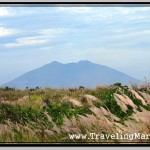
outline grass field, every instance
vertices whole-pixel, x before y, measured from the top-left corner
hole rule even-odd
[[[137,133],[146,134],[150,134],[150,90],[149,85],[133,85],[129,88],[118,83],[110,86],[100,86],[93,89],[81,88],[79,89],[75,88],[65,89],[39,88],[22,90],[6,87],[0,89],[0,142],[10,142],[15,143],[24,142],[57,143],[83,143],[81,142],[93,143],[97,142],[102,143],[104,142],[115,143],[132,142],[149,143],[150,139],[132,139],[134,140],[126,139],[113,139],[109,137],[108,139],[92,137],[94,138],[83,138],[82,135],[89,137],[91,133],[102,134],[104,135],[109,134],[114,134],[118,133],[122,135]],[[69,138],[73,135],[81,135],[76,138]]]

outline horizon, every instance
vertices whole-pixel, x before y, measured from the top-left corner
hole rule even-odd
[[[0,62],[1,73],[0,76],[0,85],[8,82],[16,78],[25,73],[50,63],[50,62],[57,61],[64,64],[74,62],[78,62],[82,60],[87,60],[95,64],[104,65],[124,73],[140,80],[144,80],[145,76],[148,80],[150,76],[150,72],[149,68],[150,64],[149,58],[150,54],[150,42],[149,44],[150,32],[149,26],[150,20],[150,7],[112,7],[87,7],[15,7],[3,7],[0,7],[0,41],[1,39],[0,48],[1,57]]]

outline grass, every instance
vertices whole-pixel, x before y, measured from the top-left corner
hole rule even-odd
[[[87,134],[92,132],[97,133],[114,133],[121,130],[125,133],[125,131],[130,131],[132,127],[128,125],[132,120],[133,126],[137,124],[136,119],[132,116],[136,115],[136,117],[142,119],[142,121],[138,122],[139,128],[144,125],[145,131],[150,130],[150,124],[144,123],[143,120],[145,119],[138,116],[138,113],[142,113],[141,107],[150,112],[150,106],[148,103],[145,107],[139,99],[138,99],[132,94],[127,86],[123,86],[118,83],[110,86],[100,86],[93,89],[82,88],[78,89],[58,89],[46,88],[40,89],[40,88],[21,90],[13,88],[6,87],[4,88],[0,88],[0,142],[53,142],[51,143],[60,142],[97,142],[97,140],[82,139],[78,140],[74,139],[73,140],[68,138],[68,134],[76,133]],[[114,97],[114,94],[126,95],[137,107],[137,114],[134,111],[132,105],[127,105],[127,112],[124,112],[120,106],[117,103]],[[92,101],[92,105],[87,103],[82,103],[81,100],[84,95],[90,95],[94,96],[100,100],[98,101]],[[72,104],[74,102],[67,100],[72,98],[77,102],[83,104],[80,106]],[[134,90],[138,92],[140,87],[134,86]],[[116,140],[109,139],[108,142],[116,142]],[[149,95],[149,90],[148,86],[146,91]],[[104,142],[104,140],[98,140],[98,142]],[[115,120],[114,118],[119,118]],[[136,131],[139,129],[137,127]],[[132,130],[135,132],[135,129]]]

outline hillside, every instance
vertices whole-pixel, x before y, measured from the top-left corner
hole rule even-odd
[[[136,86],[129,88],[125,86],[118,85],[108,86],[98,87],[94,89],[53,89],[49,88],[41,89],[36,89],[20,90],[8,88],[0,88],[0,142],[31,142],[66,143],[110,143],[121,143],[125,142],[136,143],[149,143],[150,141],[150,89],[146,87],[140,88]],[[139,134],[135,139],[135,133]],[[114,135],[112,139],[109,134]],[[117,134],[120,138],[115,137]],[[99,134],[98,138],[95,134]],[[105,137],[109,135],[108,139]]]
[[[1,86],[6,86],[19,88],[24,89],[27,87],[34,88],[38,86],[41,87],[63,88],[84,86],[90,88],[97,87],[95,86],[102,85],[109,85],[118,82],[129,85],[130,82],[135,83],[141,82],[140,81],[128,75],[118,71],[106,66],[92,63],[88,61],[80,61],[77,63],[73,63],[63,64],[55,61],[51,63],[31,71],[26,73],[10,82],[3,85]]]

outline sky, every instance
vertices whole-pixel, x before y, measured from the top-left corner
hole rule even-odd
[[[146,77],[149,81],[150,77],[150,33],[150,7],[92,7],[94,6],[88,7],[82,5],[82,7],[67,7],[63,6],[53,7],[31,7],[25,7],[21,6],[17,7],[10,7],[3,5],[0,9],[0,85],[10,81],[19,76],[27,72],[52,62],[53,61],[57,61],[64,63],[77,62],[81,60],[88,60],[94,63],[105,65],[120,71],[138,79],[142,80]]]

